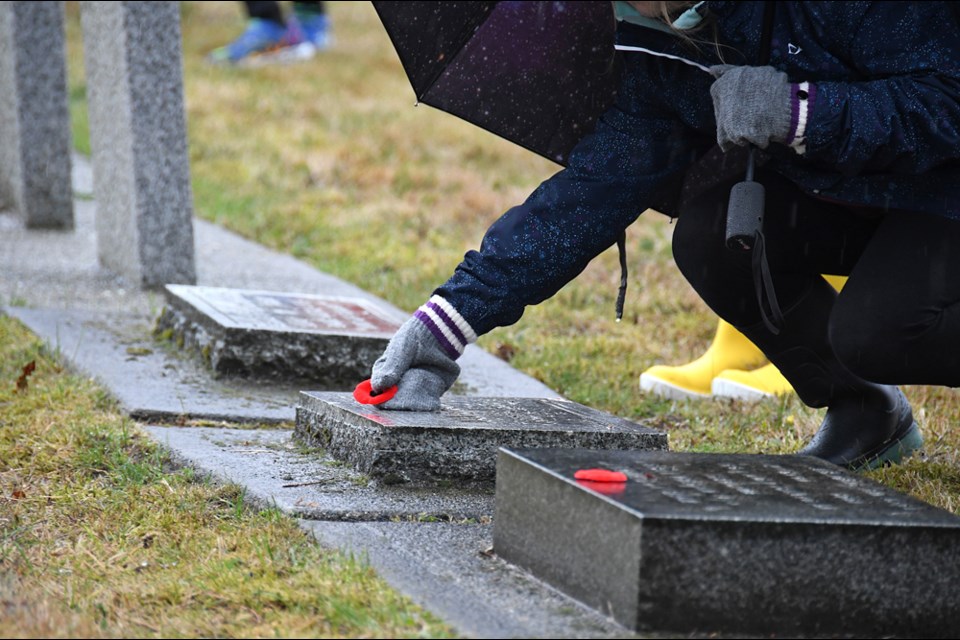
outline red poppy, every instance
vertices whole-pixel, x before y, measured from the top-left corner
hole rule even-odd
[[[582,469],[575,472],[574,479],[596,482],[603,482],[622,483],[626,482],[628,478],[623,472],[607,470],[607,469],[594,468],[592,469]]]
[[[375,395],[372,390],[371,381],[368,379],[358,384],[353,393],[354,399],[359,403],[363,404],[378,405],[386,402],[394,397],[399,388],[395,385]]]

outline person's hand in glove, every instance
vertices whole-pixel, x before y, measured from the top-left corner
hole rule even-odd
[[[452,386],[460,372],[460,367],[455,361],[469,342],[476,341],[476,336],[467,323],[441,298],[435,296],[424,305],[401,327],[390,341],[385,351],[373,366],[371,380],[372,392],[380,393],[395,385],[399,387],[395,397],[379,406],[385,410],[435,411],[440,409],[440,397]]]
[[[813,88],[806,83],[790,83],[786,74],[770,66],[759,67],[721,65],[710,68],[710,72],[717,78],[710,88],[717,128],[717,141],[722,150],[727,151],[735,145],[743,146],[751,144],[764,149],[772,142],[788,144],[801,152],[803,129],[812,99],[810,95]]]

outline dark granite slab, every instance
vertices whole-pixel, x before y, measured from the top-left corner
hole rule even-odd
[[[381,354],[399,325],[386,310],[365,299],[344,297],[196,286],[166,285],[166,306],[158,322],[158,332],[167,333],[179,343],[200,353],[217,375],[233,375],[266,379],[309,382],[320,387],[334,389],[352,389],[358,381],[367,378],[373,363]]]
[[[444,396],[440,412],[388,411],[357,403],[349,393],[304,391],[300,394],[294,437],[305,443],[322,448],[335,457],[374,477],[391,478],[397,481],[466,480],[492,483],[494,476],[497,447],[578,447],[600,449],[667,449],[667,435],[645,426],[565,400],[555,399],[469,397]]]
[[[541,449],[498,453],[494,546],[497,554],[578,599],[610,615],[631,629],[697,633],[728,632],[795,635],[914,636],[955,636],[960,626],[960,527],[958,517],[816,459],[804,457]],[[626,473],[627,483],[593,483],[574,480],[575,471],[599,467]]]

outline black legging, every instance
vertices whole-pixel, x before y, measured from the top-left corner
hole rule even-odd
[[[813,287],[824,287],[820,274],[850,275],[841,293],[811,322],[827,324],[822,328],[839,362],[861,378],[883,384],[927,384],[960,386],[960,220],[913,212],[855,209],[807,196],[785,178],[760,169],[756,178],[767,187],[764,232],[776,296],[785,314]],[[777,337],[756,327],[762,322],[749,256],[725,248],[724,237],[728,192],[735,180],[726,180],[682,205],[673,238],[673,251],[678,267],[707,304],[721,317],[738,328],[751,327],[754,334],[765,336],[757,345],[766,351],[778,350]]]

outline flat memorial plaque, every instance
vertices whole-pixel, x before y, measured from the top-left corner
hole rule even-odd
[[[216,374],[312,382],[328,388],[348,389],[369,376],[371,367],[399,326],[387,311],[364,299],[183,285],[166,285],[167,305],[160,317],[157,330],[200,352]]]
[[[403,481],[461,479],[492,483],[496,474],[495,464],[497,447],[579,447],[591,449],[667,449],[667,434],[563,399],[468,397],[444,396],[439,412],[388,411],[357,403],[350,394],[333,392],[301,392],[293,437],[307,444],[323,448],[333,457],[350,463],[359,470],[375,477],[393,477]]]
[[[955,637],[960,621],[960,518],[825,462],[810,457],[686,453],[541,449],[537,450],[501,450],[498,454],[493,547],[499,556],[633,629],[694,633],[734,632],[755,634]],[[627,482],[604,483],[573,479],[577,470],[595,468],[624,472]]]

